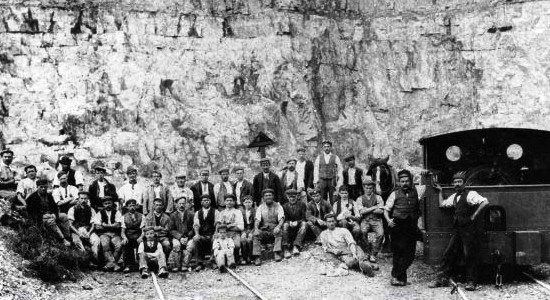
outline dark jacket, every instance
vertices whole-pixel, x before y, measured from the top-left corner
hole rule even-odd
[[[296,221],[305,221],[306,217],[307,207],[305,203],[299,200],[293,205],[289,202],[283,205],[283,208],[285,216],[285,222]]]
[[[177,210],[170,214],[171,225],[170,229],[170,233],[173,238],[178,240],[184,237],[190,238],[194,235],[193,226],[194,217],[193,213],[187,210],[183,211],[184,215],[183,220],[180,216],[180,212]]]
[[[304,185],[306,188],[314,188],[313,177],[314,179],[314,165],[312,161],[308,160],[306,160],[306,162],[304,172]]]
[[[156,237],[159,238],[167,237],[170,231],[171,225],[171,221],[170,216],[163,212],[160,218],[160,220],[157,224],[154,212],[151,212],[145,217],[144,222],[145,227],[152,227],[159,226],[163,228],[159,230],[155,230]]]
[[[42,224],[42,218],[45,213],[42,206],[41,202],[41,198],[37,191],[29,196],[26,201],[26,205],[27,213],[31,221],[32,221],[38,224]],[[59,213],[58,207],[50,193],[47,193],[47,200],[49,211],[54,214],[58,217]]]
[[[144,215],[148,215],[153,209],[154,200],[155,198],[154,185],[150,185],[146,190],[143,196],[143,211]],[[160,192],[160,197],[163,201],[166,213],[169,214],[174,210],[174,202],[171,193],[170,189],[165,185],[161,185]]]
[[[253,185],[248,180],[244,179],[242,184],[241,187],[240,195],[240,199],[238,199],[237,203],[240,203],[242,206],[242,198],[247,195],[252,195],[253,191]],[[233,189],[235,192],[235,197],[236,195],[236,188],[237,182],[234,182],[233,185]]]
[[[199,181],[189,188],[193,191],[194,209],[195,211],[199,211],[202,207],[200,198],[202,194],[202,183]],[[216,208],[217,208],[217,205],[214,192],[214,185],[210,182],[207,183],[208,187],[208,191],[211,202],[211,207]]]
[[[268,183],[264,187],[264,180],[263,176],[264,176],[262,172],[258,173],[254,178],[253,183],[253,199],[257,206],[260,205],[262,196],[262,191],[268,188],[273,189],[275,193],[274,197],[274,201],[281,203],[283,200],[283,191],[281,182],[278,176],[274,173],[270,171],[268,177]]]
[[[247,219],[246,215],[246,211],[243,207],[241,210],[243,218],[244,223],[244,227],[245,231],[254,230],[255,221],[256,209],[253,207],[252,206],[251,213],[249,219]]]
[[[103,206],[102,199],[100,199],[98,195],[99,191],[99,188],[98,181],[96,178],[91,184],[88,191],[90,200],[90,206],[96,210],[97,212],[98,208],[99,208]],[[103,179],[107,182],[106,183],[104,190],[104,194],[105,196],[109,196],[113,198],[115,202],[118,202],[118,196],[116,191],[116,187],[106,179]]]
[[[331,212],[332,212],[332,208],[330,204],[326,201],[321,201],[320,204],[320,212],[317,208],[315,201],[310,201],[307,205],[306,216],[307,220],[312,222],[315,223],[317,219],[325,220],[325,215]]]
[[[345,168],[343,172],[343,185],[347,187],[350,194],[350,197],[354,200],[355,200],[360,196],[364,194],[364,189],[362,183],[363,174],[363,170],[360,168],[356,167],[355,178],[355,184],[353,187],[357,190],[355,191],[350,191],[349,179],[348,170],[350,168]],[[357,192],[360,194],[353,194],[353,192]]]

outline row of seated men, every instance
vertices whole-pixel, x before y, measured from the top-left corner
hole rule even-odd
[[[268,188],[262,191],[260,204],[256,205],[252,196],[246,195],[237,207],[235,194],[225,194],[223,207],[213,208],[211,197],[206,194],[200,196],[200,209],[195,209],[193,198],[183,195],[175,200],[175,209],[167,213],[166,202],[160,198],[155,198],[149,211],[145,215],[139,211],[148,211],[134,199],[125,200],[124,206],[110,196],[103,197],[101,208],[97,210],[90,205],[90,194],[84,191],[78,192],[78,198],[65,203],[54,200],[54,196],[48,192],[49,181],[42,179],[36,180],[37,190],[26,199],[26,211],[31,220],[42,225],[55,234],[67,246],[73,246],[92,255],[96,263],[103,262],[105,271],[130,271],[139,269],[143,277],[149,276],[147,261],[153,259],[158,263],[160,277],[166,277],[169,272],[185,271],[190,268],[199,271],[207,265],[210,259],[216,260],[218,266],[234,267],[238,263],[260,265],[262,249],[265,244],[272,243],[275,262],[300,253],[306,233],[309,229],[326,248],[345,246],[355,241],[367,255],[366,259],[374,263],[383,237],[382,217],[383,203],[381,197],[374,193],[374,182],[368,180],[364,181],[365,194],[356,200],[350,198],[346,186],[340,186],[338,200],[332,205],[322,200],[318,189],[308,190],[309,197],[298,198],[298,191],[290,189],[285,192],[285,203],[282,205],[275,201],[276,192]],[[343,232],[337,237],[330,231],[320,238],[322,231],[331,230],[326,218],[332,214],[331,222],[349,230],[354,234],[350,239]],[[350,256],[351,266],[359,266],[357,257]],[[371,231],[375,233],[374,242],[370,243],[367,234]],[[64,182],[64,173],[59,178]]]

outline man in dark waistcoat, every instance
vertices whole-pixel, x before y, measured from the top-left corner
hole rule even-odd
[[[355,165],[355,155],[350,155],[343,160],[346,162],[347,167],[343,170],[343,185],[346,186],[349,194],[349,198],[355,201],[360,196],[364,194],[364,190],[362,184],[363,170]]]
[[[290,188],[286,193],[289,202],[283,205],[285,220],[283,228],[283,237],[284,257],[289,259],[291,256],[291,250],[293,255],[299,255],[307,229],[306,214],[307,208],[305,203],[297,199],[298,191]]]
[[[391,193],[386,202],[384,216],[390,228],[391,242],[393,257],[393,263],[391,284],[395,286],[405,286],[407,282],[407,270],[414,260],[418,233],[417,221],[420,215],[420,208],[418,195],[412,181],[412,174],[407,170],[403,170],[398,173],[399,183],[400,186]]]
[[[318,155],[314,163],[314,182],[315,186],[320,192],[322,198],[329,201],[331,205],[334,203],[334,194],[338,187],[342,185],[342,176],[343,168],[339,157],[332,152],[332,141],[322,141],[323,152],[319,155]]]
[[[261,265],[261,255],[262,245],[273,241],[273,250],[275,261],[280,262],[282,259],[282,233],[284,221],[284,211],[282,206],[278,203],[274,201],[275,192],[270,189],[265,189],[262,194],[262,204],[257,208],[255,219],[255,229],[253,235],[253,255],[255,258],[255,265],[257,266]]]
[[[212,245],[212,240],[219,218],[219,211],[212,207],[211,206],[211,199],[210,195],[201,195],[201,209],[195,212],[193,225],[194,231],[194,235],[193,239],[194,249],[193,248],[194,255],[197,261],[197,265],[194,270],[199,271],[204,268],[205,260],[206,256],[211,255]]]
[[[471,291],[476,290],[476,284],[478,268],[480,261],[479,257],[481,233],[482,228],[478,217],[483,208],[489,203],[487,199],[478,194],[477,192],[465,189],[465,176],[464,172],[459,172],[453,176],[453,184],[455,192],[446,199],[443,198],[442,189],[438,184],[435,188],[439,190],[439,202],[441,208],[454,208],[453,224],[454,232],[443,256],[439,275],[437,279],[428,286],[433,287],[447,286],[449,282],[449,278],[456,265],[463,257],[466,264],[466,272],[467,284],[465,289]]]
[[[374,193],[375,187],[375,182],[369,179],[367,179],[363,182],[365,193],[356,200],[356,206],[358,209],[360,216],[360,228],[363,238],[366,242],[368,247],[367,252],[368,253],[370,262],[375,263],[383,241],[384,235],[382,216],[383,218],[384,205],[382,197]],[[374,232],[375,236],[374,242],[371,243],[368,238],[368,232]]]
[[[103,209],[96,214],[94,222],[95,230],[100,238],[102,251],[106,262],[104,269],[107,271],[113,271],[117,272],[122,269],[118,263],[122,253],[122,247],[121,228],[123,221],[121,213],[117,210],[111,197],[108,196],[104,198],[102,203]]]
[[[67,216],[72,234],[72,240],[75,246],[82,252],[86,252],[85,245],[91,247],[91,252],[96,262],[98,262],[100,241],[99,236],[94,231],[94,226],[93,222],[95,217],[96,212],[90,207],[88,193],[81,190],[78,195],[78,200],[75,206],[71,207],[68,211]]]
[[[138,268],[138,262],[136,258],[136,252],[140,243],[140,238],[142,234],[141,224],[143,219],[143,215],[137,211],[139,207],[136,199],[128,199],[125,203],[127,212],[123,216],[124,223],[122,227],[122,239],[124,246],[124,266],[125,264],[124,272],[127,273]]]

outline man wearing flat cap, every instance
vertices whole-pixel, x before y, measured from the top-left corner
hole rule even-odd
[[[255,222],[255,229],[253,235],[253,255],[255,258],[255,265],[261,265],[261,253],[262,245],[273,241],[273,247],[274,259],[278,262],[282,260],[282,233],[285,216],[283,207],[278,203],[274,201],[274,196],[275,192],[271,189],[266,189],[262,191],[262,203],[256,211]]]
[[[305,192],[310,188],[314,188],[313,180],[314,166],[313,162],[306,157],[306,149],[303,147],[298,147],[297,152],[298,158],[296,163],[297,181],[297,189],[300,193]]]
[[[126,206],[126,201],[133,198],[136,202],[137,207],[137,211],[143,212],[144,196],[146,192],[146,188],[144,184],[138,181],[137,177],[138,173],[137,169],[133,166],[128,166],[126,171],[127,181],[119,188],[118,193],[122,205]]]
[[[187,271],[189,267],[189,264],[194,247],[192,239],[194,232],[193,228],[194,214],[192,206],[190,202],[192,203],[192,198],[188,199],[184,196],[176,199],[176,210],[170,214],[171,224],[170,234],[172,238],[172,244],[173,248],[170,257],[170,264],[173,272],[183,271]]]
[[[139,206],[135,199],[128,199],[125,201],[126,211],[127,211],[123,216],[123,220],[121,236],[123,241],[124,255],[123,255],[125,267],[124,270],[125,273],[138,269],[138,261],[136,256],[136,252],[140,243],[140,238],[142,234],[141,225],[143,221],[143,215],[138,210]]]
[[[282,206],[283,208],[285,216],[285,221],[283,227],[283,239],[284,257],[289,258],[293,255],[299,255],[307,229],[306,214],[306,204],[302,201],[298,201],[298,191],[294,189],[289,189],[285,191],[288,202]]]
[[[252,195],[253,187],[252,183],[245,179],[244,178],[244,167],[236,167],[234,169],[236,180],[233,184],[233,188],[235,192],[236,200],[236,207],[242,207],[244,198],[247,196]]]
[[[307,204],[306,215],[308,226],[313,233],[314,233],[316,237],[319,237],[320,233],[327,228],[325,220],[325,215],[332,212],[332,208],[328,201],[323,200],[318,190],[316,189],[309,189],[309,196],[313,199]]]
[[[84,180],[82,172],[78,171],[71,168],[72,160],[67,156],[65,155],[60,158],[58,162],[60,169],[58,172],[63,172],[67,174],[67,181],[69,185],[77,187],[79,191],[83,189]],[[53,180],[53,187],[59,186],[59,180],[56,173]]]
[[[225,195],[234,194],[233,186],[229,180],[229,168],[224,167],[219,170],[219,174],[220,176],[221,182],[216,183],[214,186],[214,192],[218,209],[222,211],[225,206]]]
[[[171,193],[174,200],[176,200],[182,197],[184,197],[188,200],[193,200],[193,193],[191,189],[186,186],[187,177],[185,172],[179,172],[175,177],[176,184],[172,186]]]
[[[407,283],[407,270],[414,260],[417,240],[419,231],[417,225],[420,214],[420,205],[417,191],[412,182],[412,174],[407,170],[402,170],[398,173],[399,183],[399,187],[390,194],[386,202],[384,216],[390,229],[391,244],[393,255],[393,263],[391,284],[395,286],[405,286]]]
[[[209,170],[205,169],[200,172],[200,178],[191,188],[193,193],[194,205],[194,209],[196,213],[201,209],[201,197],[204,195],[208,195],[211,202],[210,206],[216,209],[216,200],[214,190],[214,185],[209,180]]]
[[[274,201],[280,203],[283,197],[283,190],[281,182],[279,178],[275,173],[271,171],[271,164],[270,160],[266,158],[262,158],[260,161],[260,165],[263,171],[259,173],[254,177],[253,184],[253,194],[254,200],[257,206],[261,204],[263,190],[268,189],[273,190]]]
[[[147,188],[144,199],[144,203],[143,212],[145,216],[149,215],[154,209],[154,199],[160,199],[163,201],[165,212],[169,215],[174,209],[174,204],[172,195],[170,189],[166,185],[161,182],[162,174],[158,171],[153,171],[152,174],[153,179],[153,183]],[[159,236],[156,237],[160,240]]]
[[[356,200],[356,207],[360,215],[360,228],[363,239],[367,244],[367,254],[368,252],[370,262],[375,263],[379,252],[381,248],[384,236],[383,221],[382,221],[384,209],[384,203],[382,197],[375,193],[375,189],[376,183],[369,178],[368,178],[363,181],[365,193]],[[370,242],[368,238],[368,232],[374,232],[375,237],[374,242]]]
[[[92,166],[92,167],[96,174],[96,179],[90,184],[89,188],[88,193],[90,197],[90,204],[96,211],[102,208],[103,202],[104,197],[111,197],[111,200],[118,202],[118,195],[116,191],[116,187],[105,178],[107,169],[102,161],[96,161]]]
[[[27,165],[24,169],[26,177],[19,182],[17,188],[17,194],[19,202],[24,206],[26,205],[26,200],[31,194],[37,190],[36,182],[37,180],[37,168],[33,165]]]
[[[298,175],[296,171],[296,166],[297,160],[293,158],[287,160],[287,165],[285,170],[283,170],[280,177],[283,189],[283,191],[286,195],[286,191],[291,189],[293,190],[297,190],[298,188],[297,184],[298,182]],[[280,204],[283,204],[287,202],[287,201],[286,197],[283,197],[283,203]]]
[[[319,189],[321,196],[324,200],[329,200],[331,204],[334,203],[333,195],[338,187],[342,185],[342,176],[343,168],[339,157],[332,152],[332,142],[326,140],[322,142],[323,151],[316,159],[314,163],[314,184]]]
[[[344,159],[346,163],[346,167],[343,172],[343,185],[347,188],[349,199],[357,200],[360,196],[364,194],[364,191],[362,183],[363,174],[363,170],[355,165],[355,155],[349,155]]]
[[[466,189],[465,184],[466,180],[465,176],[465,172],[458,172],[453,177],[453,181],[454,193],[450,195],[447,199],[444,199],[441,186],[437,185],[436,187],[439,191],[439,202],[441,208],[454,208],[453,224],[454,228],[454,232],[443,256],[439,274],[437,279],[429,285],[432,287],[449,286],[449,277],[462,258],[466,263],[466,275],[467,283],[466,290],[472,291],[476,289],[477,274],[479,270],[480,261],[479,256],[480,247],[479,242],[482,237],[482,232],[483,226],[479,221],[479,216],[484,207],[489,204],[488,200],[474,191]]]

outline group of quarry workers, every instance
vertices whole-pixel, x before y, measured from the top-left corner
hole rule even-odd
[[[147,185],[139,181],[137,169],[132,166],[127,167],[125,184],[117,188],[106,179],[107,168],[100,160],[93,167],[95,179],[85,188],[82,172],[72,169],[73,159],[62,155],[53,183],[37,175],[37,167],[27,164],[21,177],[11,165],[14,154],[9,148],[0,152],[0,197],[11,200],[14,207],[23,211],[29,221],[47,230],[67,247],[73,247],[90,255],[91,263],[107,271],[140,272],[141,277],[147,278],[152,268],[158,268],[158,277],[165,278],[170,272],[199,271],[209,265],[223,272],[240,264],[261,265],[264,246],[272,244],[274,260],[278,262],[300,254],[307,237],[322,247],[326,266],[321,273],[334,277],[346,274],[350,268],[372,277],[377,269],[377,258],[384,240],[384,230],[388,230],[393,261],[391,284],[395,286],[407,285],[407,270],[414,260],[417,242],[423,238],[417,224],[420,213],[419,197],[413,182],[413,175],[407,170],[398,171],[396,187],[384,201],[376,191],[376,182],[355,165],[355,156],[345,157],[345,168],[339,157],[333,153],[331,141],[323,141],[321,153],[311,162],[306,156],[306,148],[297,148],[297,158],[289,159],[281,174],[272,171],[270,159],[260,159],[261,170],[251,182],[245,179],[243,167],[236,167],[232,170],[236,179],[229,181],[230,168],[219,169],[221,181],[215,184],[209,182],[209,170],[200,170],[200,179],[188,187],[186,173],[175,176],[176,185],[170,187],[163,184],[161,172],[152,172],[152,184]],[[454,207],[455,233],[442,260],[441,271],[430,287],[448,286],[448,279],[460,260],[465,258],[469,290],[475,290],[479,229],[474,221],[488,201],[476,192],[465,190],[463,172],[452,177],[456,193],[444,200],[439,184],[433,187],[440,192],[440,207]]]

